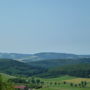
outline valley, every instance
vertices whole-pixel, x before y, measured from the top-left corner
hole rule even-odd
[[[51,55],[49,60],[49,54],[44,53],[46,54],[42,56],[42,53],[41,55],[39,54],[40,57],[48,57],[47,59],[38,60],[32,60],[29,62],[22,61],[18,59],[16,60],[17,59],[1,58],[0,61],[0,74],[1,80],[0,78],[2,85],[1,90],[4,90],[4,89],[6,85],[7,85],[7,89],[5,89],[6,90],[17,90],[21,87],[25,89],[23,90],[29,90],[29,88],[33,90],[73,90],[89,90],[90,88],[90,58],[87,57],[87,58],[68,58],[51,59],[51,57]],[[62,57],[61,55],[60,57]],[[5,84],[4,86],[4,82]],[[56,57],[56,54],[55,55]]]

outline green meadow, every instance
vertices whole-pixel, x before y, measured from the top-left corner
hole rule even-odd
[[[55,78],[39,78],[35,77],[33,78],[38,79],[42,82],[44,82],[44,85],[43,83],[42,88],[38,89],[31,89],[34,90],[90,90],[90,78],[79,78],[67,75],[64,76]],[[12,76],[6,74],[0,73],[2,75],[3,81],[6,81],[10,79],[14,78],[16,77]],[[79,84],[83,81],[86,81],[87,83],[88,84],[84,87],[81,86],[80,88]],[[27,80],[31,79],[32,77],[27,78],[23,77],[21,77]],[[19,83],[20,84],[17,83],[16,85],[22,85],[22,82],[21,84]],[[71,83],[73,83],[73,86],[71,86]],[[24,82],[23,85],[25,84]]]
[[[37,90],[90,90],[90,78],[79,78],[66,75],[67,76],[63,76],[58,78],[44,79],[40,79],[45,82],[45,85],[44,83],[43,88],[39,89],[34,89]],[[79,87],[79,85],[82,81],[86,81],[87,83],[86,87]],[[73,83],[73,86],[72,86],[69,84]],[[65,85],[64,83],[65,81]],[[57,84],[55,84],[56,82]],[[58,83],[59,83],[60,84],[58,84]],[[75,85],[76,85],[76,86],[75,87]]]

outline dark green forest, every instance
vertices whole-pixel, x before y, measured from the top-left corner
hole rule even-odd
[[[0,59],[0,71],[1,73],[5,73],[11,75],[18,75],[27,76],[31,76],[39,74],[44,72],[48,69],[46,69],[39,67],[32,66],[25,63],[14,60],[10,59]]]
[[[67,75],[79,77],[88,77],[86,78],[90,77],[90,59],[88,58],[89,59],[85,58],[87,59],[83,58],[85,59],[78,59],[74,60],[72,59],[68,60],[70,59],[53,60],[40,61],[37,63],[36,61],[36,65],[34,64],[35,62],[30,63],[32,64],[23,63],[25,62],[20,62],[15,60],[9,59],[0,59],[0,71],[1,73],[5,73],[10,75],[25,76],[31,76],[42,77],[46,78],[57,77],[65,75]]]
[[[53,77],[57,77],[67,75],[78,77],[86,78],[90,78],[90,64],[76,64],[74,65],[68,65],[60,67],[52,68],[48,69],[47,73],[41,75],[41,77],[47,77],[48,78]]]

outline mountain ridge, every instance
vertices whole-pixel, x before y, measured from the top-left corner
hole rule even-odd
[[[13,53],[0,53],[0,58],[4,58],[17,60],[25,62],[37,61],[51,59],[72,59],[85,58],[90,58],[90,55],[86,54],[88,55],[80,55],[76,54],[64,53],[48,52],[41,52],[39,53],[31,54],[27,54]]]

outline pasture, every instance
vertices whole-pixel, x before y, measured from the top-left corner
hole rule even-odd
[[[34,89],[37,90],[90,90],[90,78],[80,78],[69,76],[68,75],[66,76],[56,78],[46,79],[40,79],[45,82],[43,86],[43,88],[39,89]],[[85,87],[82,87],[82,84],[80,87],[80,83],[84,82],[85,80],[87,84]],[[74,85],[71,85],[72,84]]]

